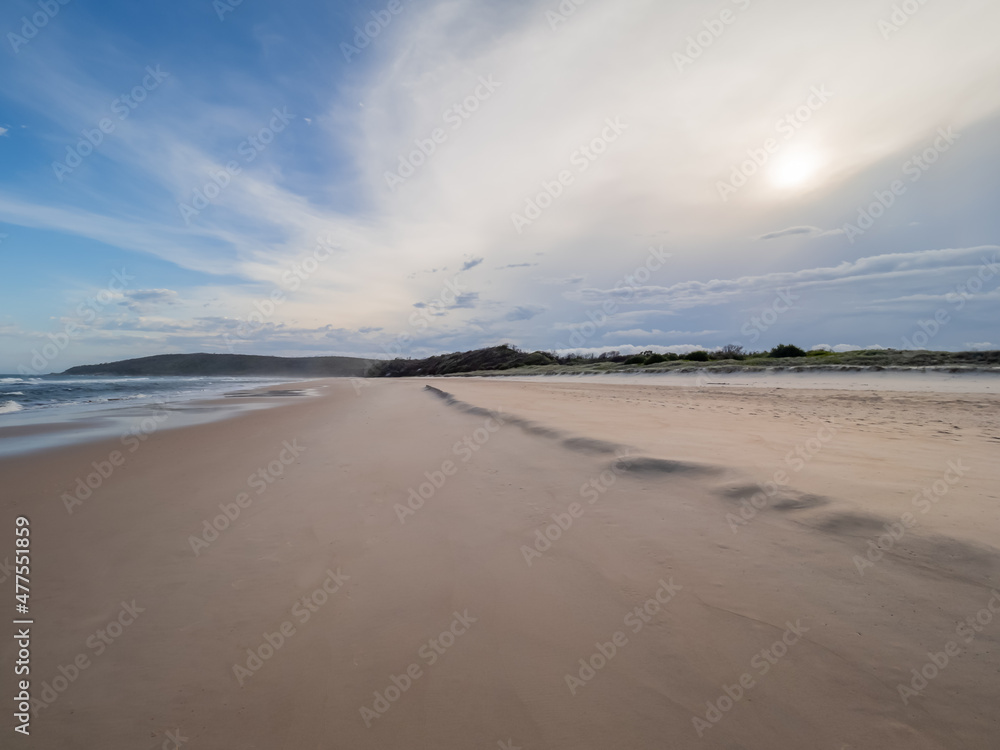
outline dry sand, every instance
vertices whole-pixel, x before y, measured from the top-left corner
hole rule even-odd
[[[446,379],[427,381],[453,399],[413,381],[316,382],[323,394],[210,424],[155,432],[132,452],[118,439],[1,460],[3,522],[12,558],[14,516],[30,516],[32,533],[32,692],[52,704],[38,709],[28,740],[13,733],[8,710],[3,748],[173,748],[179,735],[185,748],[345,748],[551,749],[668,748],[992,749],[1000,746],[1000,598],[999,507],[1000,396],[690,388]],[[125,459],[71,514],[61,496],[116,451]],[[220,502],[236,518],[207,542],[191,543],[221,513]],[[13,643],[2,644],[5,695],[12,692]],[[423,484],[427,499],[404,511],[409,493]]]

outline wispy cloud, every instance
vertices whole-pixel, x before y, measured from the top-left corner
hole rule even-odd
[[[1000,246],[989,245],[967,248],[932,250],[871,256],[833,266],[812,268],[728,279],[716,279],[709,281],[687,281],[668,286],[643,286],[606,289],[586,288],[575,293],[582,301],[591,302],[614,300],[625,303],[657,304],[667,309],[679,310],[698,306],[723,304],[741,296],[771,293],[786,287],[794,289],[833,287],[842,289],[863,284],[869,285],[869,289],[894,287],[901,290],[904,283],[932,279],[940,282],[942,270],[959,277],[980,266],[1000,250]]]
[[[178,295],[176,291],[168,289],[143,289],[141,290],[126,290],[122,292],[123,300],[120,304],[137,313],[146,311],[162,305],[170,305],[177,304]]]
[[[767,233],[761,236],[757,239],[764,240],[768,240],[791,236],[799,235],[813,237],[833,236],[845,234],[843,229],[826,230],[812,226],[795,226],[786,229]]]
[[[573,286],[581,283],[584,281],[585,277],[581,275],[574,275],[560,278],[540,278],[535,280],[542,284],[561,286]]]
[[[524,321],[529,320],[539,315],[545,311],[545,308],[540,306],[519,306],[505,314],[505,320],[510,321]]]

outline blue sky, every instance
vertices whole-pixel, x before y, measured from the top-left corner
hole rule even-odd
[[[986,0],[933,3],[848,0],[834,5],[785,0],[490,2],[286,2],[211,0],[150,5],[14,0],[0,11],[0,371],[58,371],[77,364],[170,352],[204,351],[294,355],[416,356],[508,342],[530,349],[684,351],[733,343],[759,349],[790,341],[805,347],[1000,348],[1000,217],[996,174],[1000,158],[1000,7]]]

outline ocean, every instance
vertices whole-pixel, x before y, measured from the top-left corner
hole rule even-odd
[[[293,378],[186,377],[182,376],[164,377],[77,376],[60,375],[26,376],[0,374],[0,425],[7,424],[3,416],[25,411],[37,412],[54,409],[84,411],[89,407],[110,407],[116,404],[120,405],[180,400],[202,396],[219,395],[231,391],[293,381]]]
[[[169,416],[170,427],[216,419],[239,410],[261,407],[260,402],[236,397],[220,407],[218,400],[206,407],[205,400],[247,395],[247,391],[300,380],[287,377],[147,377],[54,375],[26,376],[0,374],[0,455],[15,453],[109,436],[119,432],[125,434],[152,414]],[[281,395],[303,395],[304,391],[292,390]]]

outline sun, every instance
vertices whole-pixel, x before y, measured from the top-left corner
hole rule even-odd
[[[775,156],[770,167],[768,176],[772,185],[780,189],[792,189],[806,187],[818,180],[821,168],[825,165],[826,160],[820,152],[813,149],[801,148],[782,152]]]

